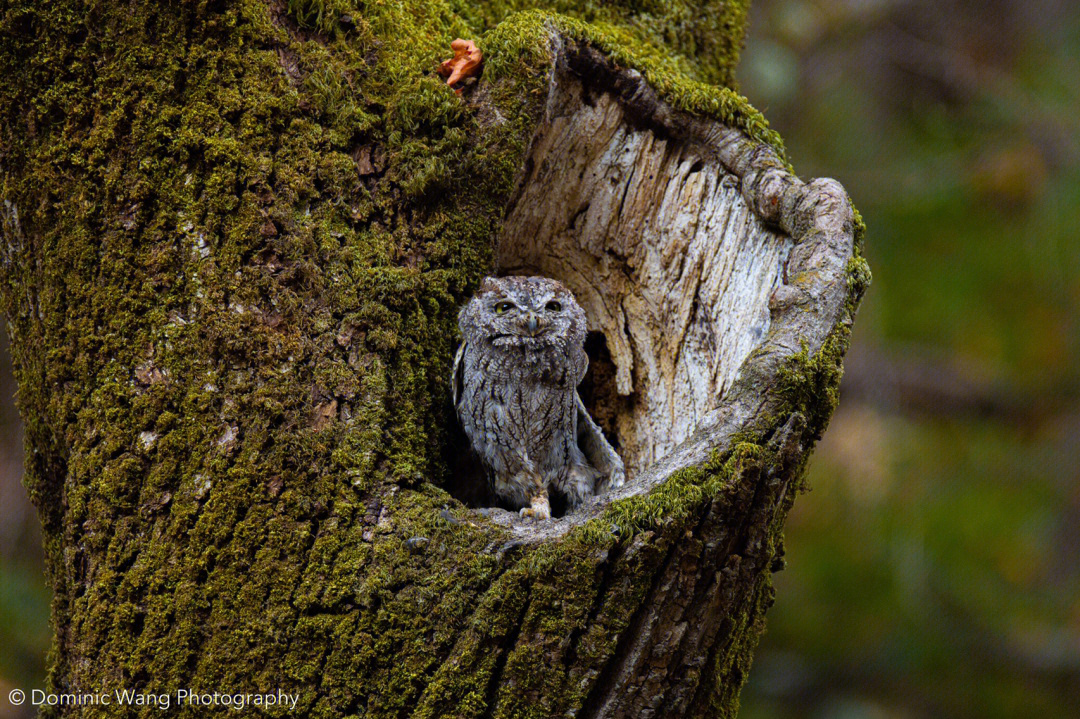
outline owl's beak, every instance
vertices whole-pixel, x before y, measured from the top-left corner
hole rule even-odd
[[[526,327],[531,335],[535,335],[539,324],[538,316],[534,313],[530,312],[527,317],[526,323]]]

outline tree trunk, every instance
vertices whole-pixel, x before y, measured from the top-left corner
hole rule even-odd
[[[157,716],[162,700],[202,715],[181,692],[296,696],[295,714],[322,717],[733,717],[772,592],[769,574],[782,566],[782,526],[810,451],[833,410],[851,320],[869,275],[857,249],[858,218],[836,182],[796,180],[761,117],[731,90],[692,79],[730,83],[745,20],[745,2],[670,3],[636,14],[629,8],[510,12],[525,3],[361,3],[350,0],[130,3],[20,0],[4,3],[0,19],[2,223],[0,304],[7,315],[27,440],[27,487],[41,515],[54,600],[49,690],[75,696],[46,715],[94,716],[109,693],[109,714]],[[474,478],[465,472],[448,392],[458,307],[491,271],[544,273],[566,282],[589,312],[592,367],[581,392],[626,461],[629,483],[568,515],[535,524],[481,505]],[[483,76],[456,95],[433,71],[455,36],[476,37],[486,59]],[[157,695],[158,706],[117,708],[119,688]],[[671,61],[647,43],[670,42]]]

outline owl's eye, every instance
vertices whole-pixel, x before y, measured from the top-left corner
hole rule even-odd
[[[498,303],[494,307],[496,314],[503,314],[516,306],[511,302],[507,301],[503,301]]]
[[[562,307],[561,303],[554,301],[549,301],[546,305],[546,309],[550,311],[556,312],[561,311]]]

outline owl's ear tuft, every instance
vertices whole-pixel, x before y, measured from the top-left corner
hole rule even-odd
[[[495,291],[499,289],[497,278],[489,276],[483,278],[479,287],[477,293]]]

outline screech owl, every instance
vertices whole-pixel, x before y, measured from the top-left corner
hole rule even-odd
[[[538,519],[550,518],[549,490],[563,494],[570,509],[598,491],[624,484],[624,465],[584,407],[577,390],[589,363],[584,349],[586,314],[563,284],[544,277],[523,277],[485,278],[476,294],[458,313],[463,341],[455,357],[452,380],[455,408],[473,448],[480,457],[494,493],[526,515]]]

